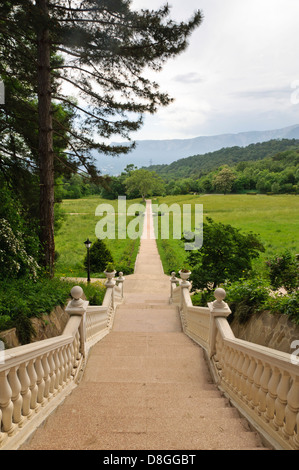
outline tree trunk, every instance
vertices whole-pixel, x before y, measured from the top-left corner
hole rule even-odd
[[[51,85],[50,62],[50,43],[49,32],[47,24],[48,14],[47,0],[36,0],[36,5],[41,16],[41,22],[38,28],[37,38],[38,50],[38,102],[39,124],[39,159],[40,181],[40,239],[42,247],[42,263],[47,269],[50,276],[52,277],[54,273],[54,257],[55,253],[54,234],[54,164],[53,141],[52,119],[51,108]]]

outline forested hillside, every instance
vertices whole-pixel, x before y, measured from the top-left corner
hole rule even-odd
[[[148,191],[147,196],[162,195],[175,195],[193,193],[240,193],[251,192],[280,194],[284,193],[299,194],[299,140],[274,140],[270,142],[254,144],[244,148],[237,147],[229,148],[209,154],[195,156],[180,160],[169,165],[154,166],[140,170],[129,164],[121,175],[111,177],[110,182],[107,187],[103,188],[94,184],[86,184],[85,179],[76,174],[69,179],[62,179],[57,189],[57,196],[62,199],[69,198],[74,199],[98,193],[102,198],[115,199],[120,195],[125,195],[129,198],[142,197],[136,185],[134,191],[128,191],[128,179],[134,172],[139,179],[138,172],[143,171],[143,178],[147,183]],[[148,184],[155,179],[158,185]]]
[[[278,153],[293,147],[299,147],[299,140],[293,139],[283,139],[279,140],[272,140],[267,142],[252,144],[246,147],[237,147],[224,148],[220,150],[202,155],[195,155],[175,161],[169,165],[154,165],[147,167],[148,170],[155,171],[167,181],[174,179],[185,178],[187,177],[198,178],[209,171],[213,170],[224,164],[231,166],[242,161],[260,160],[268,156],[272,156]]]

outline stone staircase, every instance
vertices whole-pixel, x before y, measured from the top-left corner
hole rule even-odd
[[[124,301],[117,309],[112,332],[93,347],[80,384],[65,400],[26,444],[22,449],[137,450],[251,450],[264,448],[256,432],[251,431],[247,423],[229,403],[213,383],[201,348],[182,332],[180,317],[176,307],[169,303],[169,277],[164,275],[154,239],[143,239],[134,274],[126,277],[124,290],[125,294]]]
[[[23,449],[81,449],[122,450],[197,450],[213,449],[217,450],[262,449],[262,444],[256,433],[250,430],[247,423],[220,393],[212,382],[201,348],[182,332],[178,313],[165,296],[151,292],[147,294],[128,294],[124,302],[117,310],[113,331],[93,348],[81,383],[36,433]]]

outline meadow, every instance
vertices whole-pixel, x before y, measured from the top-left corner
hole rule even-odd
[[[195,204],[203,204],[203,217],[210,217],[215,221],[230,224],[244,232],[251,232],[258,234],[265,247],[265,251],[255,263],[255,268],[261,273],[264,269],[265,260],[288,249],[294,253],[299,253],[299,197],[294,195],[218,195],[213,194],[209,195],[182,195],[152,198],[154,204],[180,205],[189,204],[194,212]],[[100,217],[95,215],[97,206],[101,204],[109,204],[113,207],[116,217],[116,233],[117,231],[118,200],[105,200],[94,196],[86,198],[62,201],[62,208],[65,214],[65,219],[60,229],[56,235],[56,249],[59,255],[56,265],[56,276],[83,277],[87,274],[82,262],[86,253],[84,242],[88,236],[92,242],[96,240],[95,229]],[[133,271],[140,241],[127,237],[123,239],[106,239],[105,242],[112,253],[117,270],[127,270],[128,273]],[[165,272],[169,274],[172,270],[178,271],[187,261],[187,253],[181,240],[177,240],[170,237],[170,239],[158,239],[157,243]],[[127,201],[127,206],[136,203],[141,203],[140,199]],[[127,216],[127,224],[135,218]],[[173,219],[170,214],[170,227]],[[98,278],[102,273],[96,273]]]
[[[96,215],[96,211],[99,206],[104,210],[103,204],[108,205],[108,213],[115,214],[115,235],[117,238],[118,232],[118,200],[106,200],[96,196],[91,196],[81,199],[71,199],[63,200],[61,204],[61,208],[64,215],[64,220],[55,237],[55,244],[57,255],[58,253],[55,269],[56,276],[63,277],[86,277],[86,271],[83,262],[87,251],[84,242],[88,237],[92,243],[97,241],[96,228],[102,217]],[[126,274],[134,271],[135,260],[139,249],[140,242],[139,238],[133,239],[126,237],[122,239],[105,238],[105,242],[113,257],[115,267],[119,271],[123,270]],[[138,200],[131,200],[129,204],[143,204],[139,198]],[[134,216],[127,216],[127,225],[136,217]],[[104,277],[102,273],[90,273],[95,277]],[[107,217],[107,213],[103,212],[104,217]]]
[[[237,195],[212,195],[184,195],[160,197],[155,201],[159,204],[179,204],[182,208],[183,204],[190,204],[194,211],[195,204],[203,204],[203,218],[210,217],[216,222],[220,222],[224,224],[229,224],[239,229],[243,233],[253,232],[258,235],[266,250],[254,264],[255,269],[261,273],[265,270],[265,260],[282,253],[285,249],[289,249],[293,254],[299,253],[299,198],[295,195],[251,195],[247,194]],[[172,269],[176,271],[187,262],[187,253],[184,249],[184,243],[178,240],[164,240],[158,239],[157,243],[165,272],[170,273]]]

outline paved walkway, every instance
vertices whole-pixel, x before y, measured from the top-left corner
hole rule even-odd
[[[123,304],[117,309],[113,331],[93,347],[81,383],[35,434],[22,449],[137,450],[160,450],[251,449],[260,448],[261,444],[256,434],[250,431],[246,423],[221,395],[211,380],[201,349],[182,332],[179,316],[175,307],[169,304],[170,283],[169,276],[164,275],[155,240],[143,236],[134,274],[127,277],[124,285],[125,297]],[[149,223],[151,207],[148,202],[147,211]],[[147,224],[144,234],[151,229]]]

